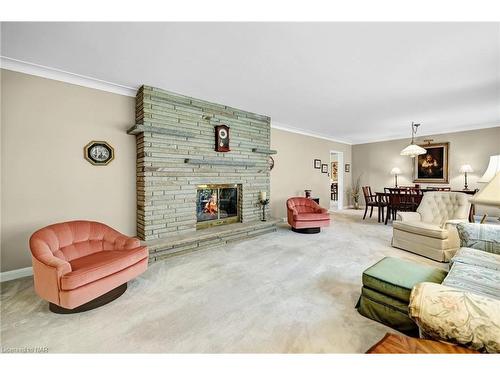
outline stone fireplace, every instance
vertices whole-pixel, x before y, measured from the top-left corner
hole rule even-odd
[[[259,193],[264,190],[269,196],[270,176],[268,157],[276,151],[270,150],[270,117],[185,96],[148,86],[139,88],[136,99],[136,124],[127,131],[136,136],[137,152],[137,235],[149,245],[151,259],[156,260],[175,253],[219,245],[276,230],[276,221],[261,222],[261,207],[259,203]],[[219,125],[226,125],[230,130],[230,152],[216,152],[214,148],[215,133],[214,128]]]

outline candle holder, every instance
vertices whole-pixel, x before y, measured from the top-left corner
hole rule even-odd
[[[260,199],[259,202],[261,204],[262,208],[262,217],[261,221],[267,221],[265,212],[265,208],[269,203],[269,199],[263,199],[265,200]]]

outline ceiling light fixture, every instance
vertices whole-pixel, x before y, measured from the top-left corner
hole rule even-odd
[[[426,154],[427,150],[419,146],[414,144],[414,137],[417,131],[420,124],[415,124],[413,121],[411,125],[412,132],[412,136],[410,145],[409,145],[401,151],[400,155],[405,156],[409,156],[413,158],[419,155]]]

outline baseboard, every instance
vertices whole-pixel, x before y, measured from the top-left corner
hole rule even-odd
[[[2,282],[16,279],[33,275],[33,271],[32,267],[25,267],[27,268],[23,268],[9,271],[3,272],[0,273],[0,282]]]

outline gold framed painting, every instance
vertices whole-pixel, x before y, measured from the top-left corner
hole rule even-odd
[[[331,180],[335,182],[338,180],[338,161],[335,161],[331,162]]]
[[[413,182],[420,183],[449,183],[448,166],[449,142],[443,143],[431,143],[423,145],[418,145],[427,150],[426,154],[419,155],[414,158],[414,178]]]

